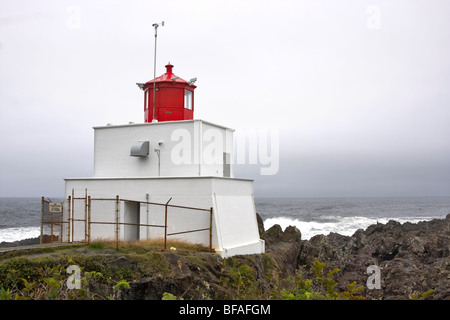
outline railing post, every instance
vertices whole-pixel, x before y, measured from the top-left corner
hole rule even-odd
[[[164,236],[164,250],[167,250],[167,224],[168,208],[168,203],[171,201],[172,197],[166,202],[165,207],[165,215]]]
[[[43,232],[44,216],[44,202],[45,200],[43,196],[41,199],[41,222],[40,239],[40,244],[44,243],[43,242]]]
[[[72,231],[72,244],[74,241],[74,232],[75,234],[74,225],[74,202],[75,198],[74,193],[74,189],[72,189],[72,205],[71,212],[72,210],[71,214],[72,213],[71,219]]]
[[[50,242],[53,243],[53,231],[54,221],[54,217],[53,212],[50,212],[51,220],[51,231]],[[47,205],[50,206],[50,203]]]
[[[69,194],[68,199],[68,225],[67,242],[70,243],[71,229],[71,197]]]
[[[119,223],[120,205],[120,200],[118,194],[116,197],[116,250],[118,250],[119,246]]]
[[[63,227],[64,223],[63,223],[64,207],[64,203],[62,209],[62,210],[60,214],[59,213],[60,229],[59,242],[63,242]]]
[[[88,210],[87,214],[88,234],[87,236],[88,244],[90,244],[91,236],[91,196],[88,196],[87,210]]]
[[[212,252],[212,234],[213,218],[213,209],[211,206],[210,211],[210,222],[209,239],[209,248]]]
[[[84,229],[85,237],[85,242],[87,242],[87,215],[88,207],[87,209],[88,204],[87,202],[88,198],[87,193],[87,188],[85,188],[85,195],[84,199],[85,203],[84,217],[85,231]]]

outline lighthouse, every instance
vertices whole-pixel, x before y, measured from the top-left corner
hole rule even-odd
[[[264,241],[260,239],[257,222],[253,193],[253,180],[234,177],[232,161],[233,157],[233,129],[207,121],[194,118],[194,103],[195,79],[184,80],[173,73],[174,66],[168,63],[164,74],[145,83],[137,83],[144,94],[144,119],[142,123],[94,126],[94,172],[92,177],[65,178],[65,200],[59,240],[66,242],[88,242],[97,239],[112,239],[118,241],[134,241],[163,239],[165,243],[173,239],[204,246],[224,257],[242,254],[259,254],[265,251]]]
[[[154,118],[158,121],[192,120],[194,112],[194,91],[196,87],[194,83],[196,79],[191,79],[189,82],[180,78],[173,73],[173,65],[169,63],[165,66],[166,72],[162,75],[145,83],[140,83],[136,84],[144,91],[144,122],[151,122]],[[155,91],[155,97],[152,96]],[[152,117],[155,112],[155,118]]]

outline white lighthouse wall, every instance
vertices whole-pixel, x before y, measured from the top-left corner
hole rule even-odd
[[[202,162],[201,171],[201,175],[210,176],[233,177],[232,165],[231,164],[231,159],[233,159],[233,130],[217,126],[207,122],[200,122],[201,130],[201,141],[200,141],[202,153],[201,164]],[[226,174],[228,168],[229,173]]]
[[[259,239],[259,233],[253,196],[253,188],[252,184],[240,183],[235,183],[233,179],[215,179],[212,186],[213,192],[213,199],[216,224],[219,228],[220,240],[222,245],[220,254],[225,257],[240,254],[265,253],[264,241]]]
[[[224,176],[224,153],[229,155],[229,159],[233,159],[233,130],[200,120],[183,121],[151,123],[95,127],[94,150],[94,177],[139,177],[176,176],[180,177],[191,176]],[[131,147],[139,141],[149,141],[149,156],[130,156]],[[160,160],[155,150],[160,150]],[[232,177],[232,170],[229,176]]]
[[[208,209],[213,207],[213,220],[212,243],[213,248],[224,257],[239,254],[264,253],[264,242],[259,238],[252,192],[253,188],[251,180],[210,177],[162,178],[82,178],[66,179],[66,199],[74,191],[75,197],[84,197],[86,191],[91,198],[115,198],[116,194],[122,199],[140,201],[146,201],[145,192],[149,194],[149,202],[165,203],[172,198],[168,204]],[[115,201],[91,200],[91,240],[101,238],[114,240],[116,236],[116,225],[97,224],[93,222],[116,222],[116,208]],[[132,202],[120,201],[119,208],[119,222],[159,225],[164,225],[164,206],[159,206],[142,204],[138,205]],[[209,212],[168,207],[168,234],[198,229],[209,228],[210,222],[210,216]],[[164,234],[164,229],[160,227],[139,227],[128,225],[119,225],[118,235],[121,241],[131,241],[152,238],[162,238]],[[209,246],[209,231],[201,231],[176,235],[168,236],[169,245],[171,239],[177,239]],[[84,222],[79,222],[74,227],[73,233],[74,241],[84,241],[86,236]],[[85,212],[83,205],[83,200],[77,200],[82,202],[75,206],[74,219],[83,219]],[[67,237],[67,227],[62,237]]]

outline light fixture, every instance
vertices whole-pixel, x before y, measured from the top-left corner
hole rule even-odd
[[[189,86],[193,85],[197,80],[196,76],[195,78],[190,79],[189,84]]]
[[[160,149],[155,149],[153,150],[157,153],[158,159],[158,178],[160,175]]]

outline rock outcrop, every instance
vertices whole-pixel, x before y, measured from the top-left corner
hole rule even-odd
[[[326,235],[317,235],[308,240],[298,241],[293,235],[293,227],[289,227],[283,232],[279,226],[275,225],[261,235],[267,242],[267,254],[272,255],[290,272],[295,268],[292,264],[294,252],[294,247],[298,249],[296,269],[303,274],[313,276],[311,269],[313,261],[317,260],[326,264],[327,270],[340,269],[335,275],[336,280],[339,284],[338,288],[345,291],[346,285],[355,281],[360,285],[366,286],[367,280],[372,273],[367,274],[367,268],[372,265],[379,267],[381,284],[380,289],[371,289],[365,288],[363,295],[368,298],[399,299],[422,298],[421,294],[430,290],[435,290],[427,299],[450,299],[450,214],[444,219],[436,219],[415,224],[390,221],[386,224],[378,224],[369,226],[366,230],[358,230],[351,237],[333,233]],[[285,250],[285,255],[280,248],[291,246],[289,250]]]
[[[386,224],[371,225],[365,230],[358,230],[351,237],[333,233],[315,236],[308,240],[302,240],[301,231],[292,225],[284,230],[277,224],[265,231],[262,219],[258,216],[260,235],[266,242],[266,254],[238,256],[224,259],[214,253],[191,250],[168,251],[136,245],[124,246],[118,251],[105,247],[100,248],[94,244],[75,249],[71,247],[50,251],[19,250],[15,253],[6,251],[0,254],[0,287],[7,289],[12,282],[16,284],[10,288],[14,294],[21,294],[22,279],[27,275],[20,272],[31,272],[31,279],[39,279],[45,273],[35,271],[57,267],[51,270],[63,270],[70,264],[78,264],[85,274],[94,271],[101,274],[98,278],[91,276],[88,280],[87,298],[144,299],[161,299],[166,292],[178,298],[191,299],[254,299],[289,298],[299,280],[317,279],[316,259],[325,265],[324,275],[336,268],[340,271],[332,273],[335,293],[345,293],[349,284],[356,282],[357,287],[364,286],[363,291],[357,294],[368,299],[450,299],[450,213],[446,218],[413,224],[390,221]],[[374,275],[367,273],[369,267],[379,270],[380,288],[367,288],[368,279]],[[123,279],[128,285],[123,289],[114,289]],[[12,260],[8,258],[27,254],[29,258]],[[58,296],[65,299],[70,293],[67,288]],[[325,288],[312,288],[315,293]],[[67,277],[64,271],[59,277]],[[13,274],[9,271],[14,269],[17,274]]]
[[[0,242],[0,248],[6,248],[20,246],[32,245],[39,244],[40,242],[40,237],[33,237],[35,238],[31,238],[9,242]]]

